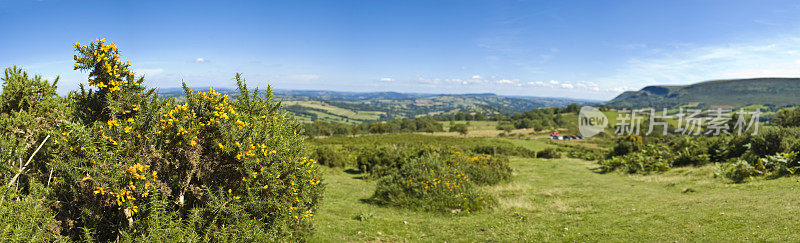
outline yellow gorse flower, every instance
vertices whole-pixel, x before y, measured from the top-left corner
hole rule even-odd
[[[98,194],[105,195],[105,191],[103,187],[96,187],[96,191],[95,189],[94,194]]]
[[[116,126],[119,126],[118,122],[116,122],[118,121],[113,119],[108,121],[107,122],[109,129],[110,129]]]

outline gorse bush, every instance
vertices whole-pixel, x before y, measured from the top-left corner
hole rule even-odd
[[[398,144],[400,145],[383,146],[368,148],[361,148],[358,153],[356,163],[357,161],[357,167],[361,172],[368,173],[371,178],[378,178],[390,173],[391,171],[399,168],[407,159],[417,157],[430,151],[433,147],[423,146],[412,146],[404,144]]]
[[[617,138],[616,142],[611,152],[610,156],[620,156],[628,154],[634,152],[638,151],[642,145],[644,139],[640,136],[628,135]]]
[[[536,157],[539,158],[552,159],[557,158],[561,158],[561,154],[558,149],[552,148],[546,148],[536,153]]]
[[[484,154],[472,155],[456,151],[453,154],[444,156],[447,165],[459,168],[468,176],[469,181],[473,182],[479,185],[493,185],[505,180],[511,179],[512,169],[509,164],[507,159]]]
[[[476,211],[490,207],[496,202],[490,197],[478,192],[475,183],[471,181],[469,175],[463,171],[463,167],[444,161],[441,157],[431,154],[420,157],[408,159],[397,169],[379,179],[375,192],[370,201],[378,204],[431,211],[448,211],[453,210]]]
[[[339,149],[334,146],[318,145],[313,147],[314,148],[312,153],[310,157],[315,159],[319,164],[326,165],[330,167],[342,167],[346,166],[350,158],[343,152]]]
[[[359,170],[366,174],[366,178],[377,179],[377,186],[375,192],[369,201],[377,204],[433,211],[441,211],[454,210],[473,211],[480,210],[491,206],[496,202],[479,191],[478,185],[492,185],[511,179],[512,171],[507,158],[461,150],[454,146],[414,145],[404,143],[372,147],[362,146],[357,149],[358,153],[357,160]]]
[[[48,205],[52,204],[51,190],[48,186],[49,163],[54,158],[50,152],[52,139],[47,136],[54,134],[51,130],[58,122],[65,119],[65,104],[55,91],[58,78],[52,83],[37,76],[32,77],[17,67],[13,67],[5,70],[2,80],[3,91],[0,95],[0,183],[0,234],[0,239],[7,241],[51,241],[64,240],[54,214]],[[43,148],[37,153],[33,153],[39,146]]]
[[[0,117],[0,154],[10,154],[9,158],[21,158],[32,154],[32,147],[47,135],[51,136],[18,182],[20,190],[7,194],[34,196],[51,215],[39,217],[41,222],[57,222],[47,229],[52,235],[42,239],[58,238],[60,234],[76,240],[110,240],[139,238],[157,241],[168,239],[224,241],[302,239],[309,234],[322,189],[321,181],[313,160],[308,158],[299,125],[293,117],[272,100],[270,87],[264,92],[248,89],[240,75],[236,74],[238,93],[234,100],[211,89],[206,92],[196,92],[184,86],[186,102],[159,99],[155,91],[141,86],[144,78],[136,78],[129,62],[121,62],[118,48],[102,39],[87,45],[76,44],[75,69],[88,72],[90,89],[81,87],[64,98],[55,95],[55,84],[29,77],[15,68],[7,70],[2,98],[4,103]],[[5,166],[2,176],[7,183],[17,167]],[[25,207],[24,200],[18,205],[5,205],[0,198],[0,206],[11,208]],[[30,228],[33,235],[42,230]]]

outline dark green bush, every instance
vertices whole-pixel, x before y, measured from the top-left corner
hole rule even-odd
[[[430,211],[444,211],[459,210],[468,212],[481,210],[492,206],[495,202],[491,197],[478,192],[474,183],[469,180],[469,176],[459,167],[448,163],[440,157],[433,155],[427,155],[421,157],[409,159],[402,164],[399,169],[382,177],[378,182],[375,192],[370,201],[377,204]]]
[[[387,174],[391,173],[391,171],[401,167],[405,160],[410,158],[417,157],[425,153],[428,148],[418,147],[401,144],[401,145],[384,146],[376,147],[363,147],[361,148],[357,157],[357,166],[360,171],[365,173],[369,173],[370,177],[374,178],[378,178]]]
[[[751,153],[758,157],[762,157],[776,154],[784,150],[784,145],[782,141],[787,137],[796,137],[799,135],[796,129],[791,129],[779,127],[762,127],[756,135],[754,135],[750,141],[751,145],[750,150]]]
[[[639,151],[621,156],[615,156],[598,162],[604,172],[616,171],[620,171],[628,173],[636,173],[647,174],[653,172],[661,172],[666,171],[672,166],[673,156],[669,148],[663,144],[648,144],[642,147],[641,147]]]
[[[798,151],[793,151],[786,153],[781,153],[763,158],[760,159],[765,169],[769,171],[766,173],[772,177],[776,177],[790,175],[794,175],[800,168],[799,158],[797,156]]]
[[[483,154],[492,155],[497,155],[516,156],[523,157],[532,158],[536,157],[536,152],[525,148],[513,145],[477,145],[471,148],[472,152]]]
[[[468,177],[471,182],[480,185],[492,185],[510,179],[512,172],[508,159],[501,157],[496,157],[483,154],[477,155],[470,155],[459,152],[456,152],[450,155],[443,155],[448,165],[460,168]]]
[[[326,165],[330,167],[343,167],[347,165],[348,157],[344,152],[337,148],[333,146],[323,146],[315,146],[314,150],[310,157],[315,159],[319,164]]]
[[[742,182],[748,178],[759,174],[755,167],[754,167],[748,162],[744,160],[738,160],[734,163],[730,163],[723,167],[723,175],[728,178],[737,183]]]
[[[687,136],[682,136],[672,141],[670,149],[675,156],[672,160],[671,166],[675,167],[676,166],[701,165],[708,163],[710,160],[708,149],[703,139]]]
[[[612,149],[611,156],[620,156],[628,154],[634,152],[638,151],[643,144],[642,136],[627,135],[629,136],[624,136],[617,138],[615,145]]]
[[[561,154],[557,149],[553,148],[546,148],[536,153],[536,157],[539,158],[544,158],[548,159],[561,158]]]

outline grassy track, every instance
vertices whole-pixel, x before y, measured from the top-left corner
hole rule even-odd
[[[719,241],[723,240],[800,241],[800,217],[800,185],[795,178],[756,181],[744,184],[731,184],[713,177],[715,169],[713,165],[699,168],[678,168],[661,175],[637,176],[618,174],[599,174],[592,171],[596,165],[592,162],[573,159],[544,160],[538,159],[512,159],[515,174],[514,181],[486,188],[499,199],[499,204],[495,209],[469,214],[433,213],[375,206],[363,203],[361,199],[368,198],[374,190],[374,181],[362,180],[359,174],[349,174],[338,168],[324,168],[327,187],[323,204],[316,216],[316,231],[313,241],[357,241],[362,240],[427,241],[514,241],[521,240],[568,241],[624,241],[637,240],[660,241]],[[364,221],[355,219],[357,215],[368,215]]]

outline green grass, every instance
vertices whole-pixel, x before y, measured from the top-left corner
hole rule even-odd
[[[546,142],[550,140],[546,139],[534,139],[530,140],[512,139],[504,139],[509,141],[514,145],[529,149],[537,152],[547,148],[555,148],[558,146]]]
[[[375,186],[374,181],[360,179],[361,175],[344,173],[341,168],[323,168],[326,184],[325,199],[316,216],[314,241],[392,240],[397,241],[528,241],[532,240],[545,241],[730,241],[799,241],[800,199],[797,195],[800,185],[795,177],[772,180],[759,180],[744,184],[731,184],[722,179],[714,178],[715,165],[698,168],[676,168],[664,174],[647,176],[616,174],[600,174],[592,171],[598,166],[592,162],[573,159],[544,160],[515,158],[511,162],[516,174],[511,182],[484,188],[498,198],[499,204],[496,208],[476,213],[433,213],[375,206],[360,201],[371,196]],[[364,221],[355,219],[359,215],[368,215]],[[694,192],[683,192],[689,188]]]

